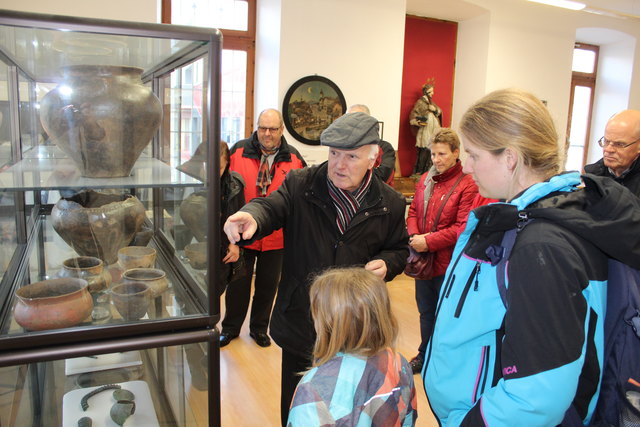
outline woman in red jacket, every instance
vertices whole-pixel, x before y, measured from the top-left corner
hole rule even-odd
[[[460,229],[466,222],[468,214],[472,207],[479,190],[470,175],[463,174],[460,159],[460,141],[456,132],[448,128],[442,128],[434,135],[431,145],[431,156],[433,164],[430,170],[422,175],[416,186],[415,195],[407,216],[407,228],[410,236],[409,245],[418,252],[435,252],[432,272],[420,279],[416,279],[415,294],[420,317],[421,342],[418,349],[418,355],[410,361],[414,374],[421,372],[427,343],[432,333],[435,319],[435,312],[439,293]]]

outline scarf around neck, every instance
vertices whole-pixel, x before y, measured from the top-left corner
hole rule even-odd
[[[331,180],[327,178],[329,192],[337,212],[336,219],[336,223],[341,234],[344,234],[349,224],[359,209],[364,199],[370,188],[373,174],[371,170],[368,170],[364,177],[360,186],[353,192],[341,189],[335,186]]]

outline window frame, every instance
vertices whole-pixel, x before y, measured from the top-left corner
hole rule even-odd
[[[586,164],[589,151],[589,146],[591,126],[596,85],[598,64],[599,60],[599,46],[579,42],[575,42],[574,49],[592,50],[595,54],[594,63],[594,71],[591,73],[572,71],[572,76],[570,88],[570,94],[566,136],[567,143],[569,145],[574,103],[574,95],[576,86],[589,87],[591,91],[589,106],[589,112],[587,118],[587,122],[582,161],[582,169]]]
[[[220,29],[223,36],[223,49],[246,51],[247,56],[245,102],[245,113],[244,138],[248,138],[253,133],[254,119],[254,81],[255,59],[256,19],[256,0],[242,0],[247,2],[248,6],[248,22],[247,31]],[[171,10],[172,0],[162,0],[161,7],[161,17],[162,23],[171,24]]]

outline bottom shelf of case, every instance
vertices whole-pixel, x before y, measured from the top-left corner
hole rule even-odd
[[[116,384],[134,394],[135,410],[123,425],[148,426],[194,426],[219,425],[219,396],[212,396],[220,388],[214,383],[218,378],[218,371],[209,372],[209,364],[218,370],[218,362],[208,363],[210,358],[217,360],[216,333],[209,333],[207,341],[128,351],[37,362],[12,366],[0,367],[0,426],[78,426],[80,418],[91,417],[93,427],[118,425],[111,419],[110,412],[116,402],[111,388],[86,398],[88,405],[86,412],[81,405],[83,397],[105,385]]]
[[[122,418],[126,417],[126,423],[132,425],[154,427],[159,425],[148,384],[144,381],[130,381],[126,382],[73,390],[68,392],[63,397],[62,408],[62,427],[80,427],[83,418],[91,420],[91,427],[96,426],[116,427],[120,424],[112,419],[119,408],[127,408],[128,402],[135,402],[128,406],[133,407],[131,414],[127,417],[128,411],[120,411]],[[125,390],[132,393],[133,398],[125,404],[115,396],[116,390]],[[90,424],[85,421],[86,426]],[[88,400],[86,396],[91,396]]]

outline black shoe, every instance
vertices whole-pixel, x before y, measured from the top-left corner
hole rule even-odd
[[[424,362],[423,358],[417,356],[412,359],[409,363],[412,369],[413,374],[421,374]]]
[[[271,341],[269,337],[266,333],[256,333],[250,332],[250,337],[255,340],[256,343],[261,347],[267,347],[271,345]]]
[[[233,334],[222,332],[219,338],[220,348],[221,346],[221,348],[227,345],[234,339],[238,337],[238,335],[237,334]]]

